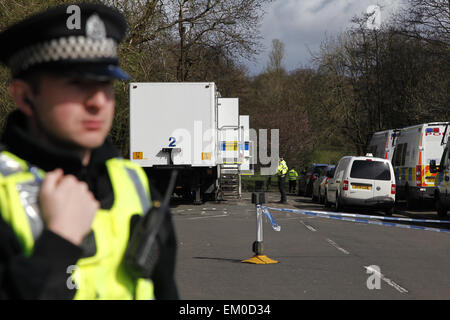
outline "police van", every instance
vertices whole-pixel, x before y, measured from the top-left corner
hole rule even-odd
[[[430,166],[430,172],[438,174],[436,176],[435,183],[436,187],[434,197],[435,204],[438,216],[445,217],[450,207],[450,147],[450,141],[447,141],[446,147],[444,149],[439,165],[436,165],[436,161],[431,161]]]
[[[397,134],[400,130],[398,129],[392,129],[376,132],[373,134],[367,148],[367,153],[370,153],[374,155],[374,157],[382,158],[386,159],[391,160],[394,152],[395,145]]]
[[[397,191],[397,199],[406,199],[408,208],[412,209],[418,205],[419,201],[434,199],[435,183],[436,174],[430,171],[430,161],[434,161],[438,166],[442,155],[444,147],[448,139],[450,122],[436,122],[434,123],[427,123],[404,128],[397,132],[394,152],[392,158],[392,162],[394,169],[396,179]]]

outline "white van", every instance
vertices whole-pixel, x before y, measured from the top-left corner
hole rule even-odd
[[[434,160],[430,164],[430,172],[437,173],[435,181],[436,183],[436,187],[434,197],[435,204],[438,216],[445,217],[450,207],[450,141],[448,141],[444,149],[439,165],[438,166]]]
[[[369,154],[365,156],[348,156],[341,158],[335,170],[334,177],[328,181],[328,187],[326,197],[328,204],[333,204],[338,211],[347,206],[367,207],[371,208],[384,210],[387,215],[391,215],[394,209],[396,188],[394,171],[390,161],[386,159],[373,157]]]
[[[393,155],[396,142],[397,134],[401,130],[397,129],[389,129],[391,130],[380,131],[373,134],[369,143],[367,147],[367,152],[373,154],[374,157],[382,158],[386,159],[391,160]]]
[[[401,129],[397,135],[395,149],[392,160],[393,165],[396,178],[397,192],[397,199],[406,199],[408,208],[413,209],[419,202],[427,199],[434,200],[435,183],[436,173],[431,173],[429,167],[430,161],[434,161],[438,166],[442,156],[445,145],[448,139],[449,131],[449,122],[437,122],[435,123],[426,123]]]

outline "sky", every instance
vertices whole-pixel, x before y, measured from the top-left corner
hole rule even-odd
[[[331,37],[345,30],[351,26],[350,20],[355,16],[361,16],[371,4],[381,6],[381,22],[386,21],[392,12],[396,12],[404,0],[276,0],[266,8],[266,13],[261,26],[262,43],[265,49],[256,57],[256,62],[246,62],[250,74],[254,75],[264,71],[268,61],[268,57],[271,47],[272,39],[279,39],[285,44],[285,53],[283,64],[286,70],[291,71],[298,68],[312,65],[309,50],[315,52],[319,50],[321,42],[327,37]]]

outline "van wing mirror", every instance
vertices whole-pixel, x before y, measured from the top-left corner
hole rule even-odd
[[[440,170],[439,166],[436,165],[436,160],[430,160],[430,164],[429,167],[430,173],[436,173]]]

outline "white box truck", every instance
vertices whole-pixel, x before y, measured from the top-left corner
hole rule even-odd
[[[218,100],[218,125],[219,147],[219,157],[222,164],[238,165],[241,161],[241,157],[239,151],[239,146],[241,139],[241,133],[239,125],[239,98],[224,98],[220,97]]]
[[[218,134],[219,138],[218,143],[218,159],[220,163],[218,194],[219,200],[239,199],[241,196],[241,178],[239,174],[239,169],[242,162],[243,154],[240,147],[243,135],[239,123],[239,98],[224,98],[220,97],[218,100]]]
[[[171,169],[178,169],[178,176],[175,192],[200,204],[204,197],[215,198],[218,186],[219,162],[217,149],[218,133],[217,129],[218,121],[217,101],[219,95],[215,83],[130,83],[130,159],[143,167],[152,183],[163,193],[167,186]]]
[[[240,129],[242,130],[242,142],[240,147],[242,155],[242,162],[240,167],[240,171],[241,175],[253,175],[254,171],[252,167],[253,159],[253,144],[250,138],[250,132],[249,115],[240,115],[239,118]]]

